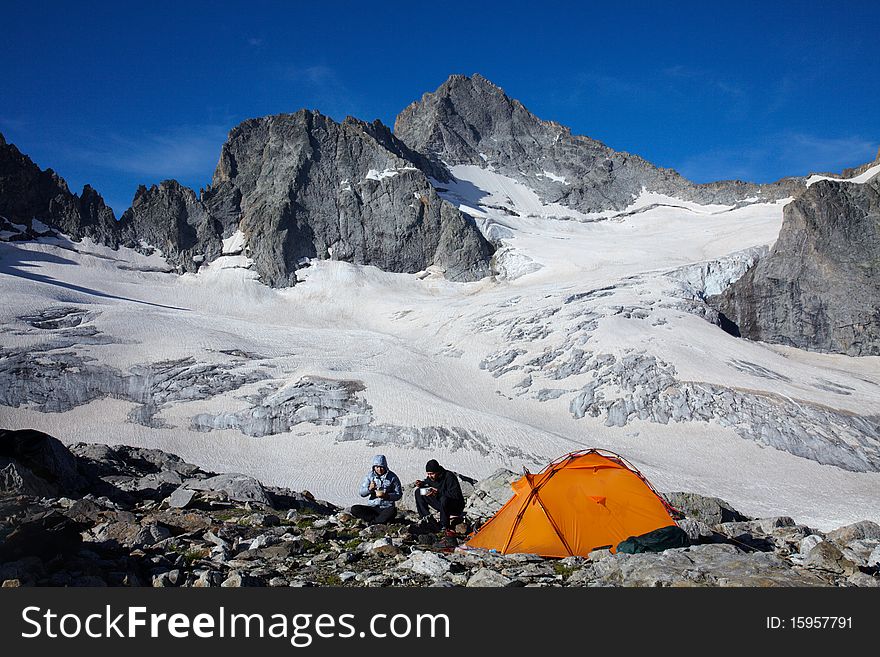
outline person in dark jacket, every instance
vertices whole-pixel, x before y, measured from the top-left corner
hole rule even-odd
[[[366,505],[352,505],[351,514],[355,517],[368,523],[382,524],[391,521],[396,515],[396,502],[402,498],[402,487],[399,477],[393,472],[388,469],[387,461],[385,455],[376,455],[373,460],[371,472],[364,477],[359,489],[359,496],[369,498]]]
[[[450,519],[462,516],[465,503],[458,478],[454,473],[443,468],[434,458],[426,463],[426,480],[420,480],[416,481],[415,500],[419,516],[424,521],[433,518],[431,508],[438,510],[441,528],[448,534],[452,533],[450,529]]]

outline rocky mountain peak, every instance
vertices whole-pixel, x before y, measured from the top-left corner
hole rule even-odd
[[[120,236],[113,212],[94,189],[86,185],[81,196],[71,193],[66,182],[52,168],[43,170],[13,144],[0,139],[0,215],[16,224],[31,227],[34,219],[38,219],[57,228],[74,239],[88,237],[98,242],[114,246],[119,244]]]
[[[275,286],[295,283],[295,270],[310,258],[333,258],[361,264],[372,264],[386,270],[413,273],[437,264],[454,280],[470,280],[487,274],[492,249],[472,223],[437,195],[426,176],[441,176],[445,173],[393,135],[381,122],[367,123],[351,117],[340,123],[315,111],[302,110],[293,114],[283,114],[246,121],[232,130],[222,149],[212,188],[202,198],[226,234],[239,228],[247,237],[254,264],[265,281]]]
[[[395,122],[395,134],[413,150],[425,154],[437,164],[479,166],[519,181],[535,191],[546,204],[557,203],[585,213],[625,209],[645,190],[703,203],[734,204],[745,198],[756,197],[773,200],[791,195],[802,186],[802,181],[791,179],[771,185],[758,185],[733,181],[697,186],[672,170],[660,168],[637,156],[615,150],[590,137],[573,135],[569,129],[556,122],[539,119],[521,103],[507,96],[501,88],[479,75],[468,76],[454,75],[433,92],[426,94],[401,112]]]
[[[400,113],[395,122],[395,134],[414,150],[451,164],[483,164],[488,151],[504,150],[504,145],[517,144],[523,136],[527,139],[532,133],[545,131],[550,127],[532,114],[519,102],[508,97],[501,88],[478,74],[468,77],[454,74],[434,92],[425,94],[420,101],[414,102]]]

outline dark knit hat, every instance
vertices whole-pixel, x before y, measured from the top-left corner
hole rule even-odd
[[[443,468],[439,465],[438,460],[432,459],[427,462],[425,467],[425,471],[431,473],[435,473],[442,472]]]

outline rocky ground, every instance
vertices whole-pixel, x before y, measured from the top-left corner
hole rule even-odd
[[[366,526],[339,507],[314,498],[310,493],[270,487],[246,475],[208,473],[164,451],[81,443],[68,448],[51,436],[31,431],[0,431],[0,579],[4,587],[33,586],[469,586],[880,586],[880,525],[865,520],[824,534],[785,517],[749,519],[721,500],[685,493],[667,493],[668,500],[683,513],[678,523],[689,535],[692,545],[655,554],[612,554],[605,549],[580,558],[549,559],[527,554],[506,555],[462,548],[467,534],[504,504],[516,474],[502,470],[479,482],[463,477],[468,523],[457,526],[455,537],[418,524],[408,499],[401,504],[397,520],[387,525]]]

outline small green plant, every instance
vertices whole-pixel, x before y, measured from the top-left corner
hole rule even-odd
[[[248,514],[248,511],[238,508],[231,508],[227,510],[220,511],[214,514],[214,517],[218,520],[225,522],[240,520],[244,515]]]
[[[332,573],[319,573],[316,577],[315,581],[319,586],[336,587],[342,586],[343,583],[339,575]]]
[[[181,545],[171,545],[169,549],[174,553],[182,556],[188,566],[192,565],[196,560],[207,558],[210,554],[210,550],[203,548],[195,548],[193,547],[187,548]]]
[[[565,580],[575,572],[576,568],[559,562],[553,563],[553,569],[556,574],[562,576]]]

